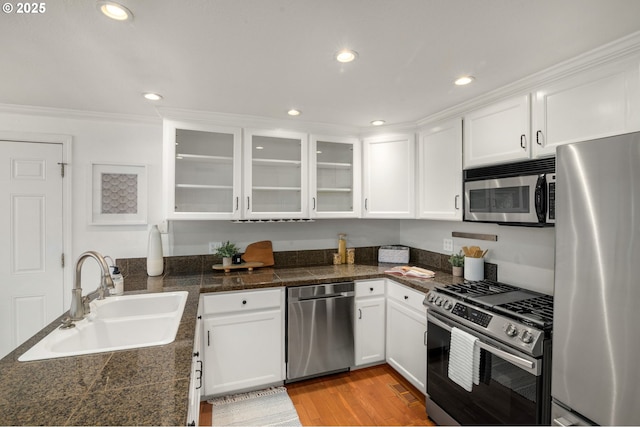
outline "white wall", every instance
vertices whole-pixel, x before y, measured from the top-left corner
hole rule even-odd
[[[443,221],[403,220],[400,223],[400,241],[405,245],[441,253],[446,253],[443,249],[443,238],[451,238],[452,231],[498,235],[498,239],[494,242],[459,238],[453,238],[454,244],[454,252],[458,252],[462,246],[479,246],[484,249],[489,249],[486,258],[487,262],[498,264],[498,280],[507,283],[549,294],[553,293],[554,276],[555,238],[554,228],[539,228],[502,226],[491,224]]]
[[[149,183],[148,200],[149,223],[157,223],[162,219],[161,210],[161,187],[162,127],[160,118],[156,123],[97,119],[85,119],[26,114],[14,114],[0,113],[0,129],[4,131],[36,133],[63,134],[72,136],[72,160],[67,169],[68,176],[72,179],[73,224],[72,231],[72,244],[73,252],[69,258],[74,260],[82,251],[93,250],[114,257],[127,257],[140,256],[146,253],[147,226],[89,226],[90,218],[89,194],[90,188],[90,171],[92,162],[104,162],[146,164]]]

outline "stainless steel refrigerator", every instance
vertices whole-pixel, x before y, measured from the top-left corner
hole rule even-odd
[[[561,146],[557,151],[556,174],[556,245],[552,379],[552,419],[554,425],[640,425],[640,132]]]

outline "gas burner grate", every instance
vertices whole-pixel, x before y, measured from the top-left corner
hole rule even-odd
[[[553,297],[548,295],[542,295],[537,297],[515,302],[498,305],[496,308],[505,313],[514,313],[536,323],[544,325],[551,325],[553,321]]]
[[[460,284],[450,285],[446,286],[446,290],[454,294],[464,297],[475,297],[492,295],[516,290],[520,289],[516,287],[502,283],[485,280],[485,281],[468,282]]]

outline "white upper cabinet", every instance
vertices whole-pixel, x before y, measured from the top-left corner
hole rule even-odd
[[[164,136],[164,191],[166,215],[168,219],[235,219],[240,217],[241,165],[241,129],[237,128],[206,125],[165,120],[163,132]]]
[[[533,156],[554,155],[558,145],[584,140],[598,138],[640,130],[640,68],[637,60],[630,63],[609,64],[568,77],[540,88],[535,92],[533,100]]]
[[[418,147],[418,217],[425,219],[450,220],[462,220],[462,119],[458,118],[441,123],[431,125],[419,132]]]
[[[465,169],[478,166],[528,159],[530,154],[530,107],[529,94],[507,99],[464,115],[464,157],[463,165]]]
[[[308,146],[306,134],[297,132],[245,130],[244,159],[244,217],[250,219],[297,218],[308,218]]]
[[[364,205],[363,218],[415,218],[415,146],[413,134],[379,136],[363,139],[363,167],[364,171],[363,190]]]
[[[360,216],[361,191],[361,164],[360,141],[355,138],[347,138],[320,136],[312,135],[310,139],[310,181],[309,190],[310,216],[318,218],[351,218]]]

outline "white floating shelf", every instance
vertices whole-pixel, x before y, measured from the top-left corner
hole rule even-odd
[[[193,154],[187,154],[178,153],[176,156],[176,160],[189,161],[209,162],[216,163],[229,163],[233,161],[232,157],[222,156],[199,155]]]
[[[252,187],[252,190],[259,191],[301,191],[301,187]]]
[[[268,159],[254,158],[252,161],[254,165],[283,165],[300,166],[302,162],[299,160],[290,160],[272,159]]]
[[[234,188],[232,186],[218,185],[209,185],[189,184],[176,184],[176,188],[195,189],[221,189],[226,190]]]
[[[339,192],[348,193],[352,192],[352,189],[350,188],[318,188],[317,191],[320,192]]]
[[[346,169],[351,169],[353,164],[349,163],[340,163],[322,162],[318,162],[317,165],[320,168],[325,168]]]

